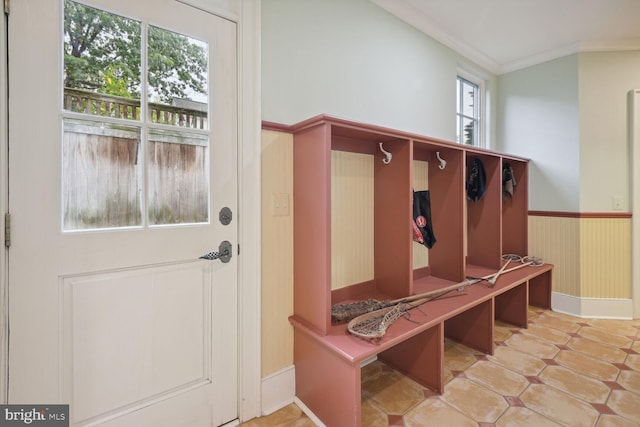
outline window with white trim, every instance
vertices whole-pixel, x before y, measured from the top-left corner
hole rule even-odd
[[[456,85],[456,93],[457,97],[456,106],[456,138],[457,142],[465,145],[482,146],[482,110],[481,105],[482,99],[482,85],[474,82],[464,77],[458,75]]]

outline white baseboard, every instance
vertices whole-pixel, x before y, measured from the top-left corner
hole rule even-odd
[[[268,415],[294,402],[295,394],[295,367],[292,365],[262,379],[262,383],[261,387],[262,391],[262,415]]]
[[[294,400],[295,404],[312,420],[317,427],[326,427],[325,425],[301,400],[296,397]]]
[[[633,318],[633,304],[631,299],[595,298],[582,298],[560,293],[552,292],[552,310],[563,313],[579,317],[588,318],[619,319],[628,320]]]

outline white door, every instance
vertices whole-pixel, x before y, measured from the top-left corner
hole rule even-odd
[[[217,426],[238,418],[237,289],[237,113],[236,24],[173,0],[14,0],[9,14],[9,112],[11,246],[9,250],[9,403],[69,404],[71,425],[147,426]],[[199,256],[218,249],[223,240],[231,243],[230,259],[203,260]],[[232,215],[219,215],[226,206]]]

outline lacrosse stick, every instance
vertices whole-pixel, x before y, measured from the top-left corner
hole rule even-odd
[[[439,289],[393,300],[378,300],[372,299],[360,301],[335,304],[331,308],[332,323],[343,323],[362,315],[369,313],[387,309],[402,303],[408,303],[424,299],[424,302],[437,298],[453,290],[461,290],[470,285],[477,283],[482,279],[478,278],[474,278]]]
[[[423,298],[410,302],[412,303],[402,302],[395,305],[370,312],[359,316],[351,320],[347,326],[347,330],[352,334],[360,338],[367,340],[376,340],[382,338],[385,334],[387,329],[398,319],[408,313],[409,310],[418,306],[428,301],[433,298]]]
[[[487,280],[489,283],[489,287],[493,287],[498,277],[503,274],[520,269],[527,266],[533,266],[535,267],[543,265],[543,261],[540,257],[527,256],[523,257],[518,255],[512,254],[507,254],[502,256],[502,259],[507,261],[499,271],[495,273],[486,276],[480,277],[476,277],[468,276],[467,279],[478,280]],[[520,261],[522,264],[506,269],[506,266],[512,261]]]
[[[400,303],[407,303],[422,299],[432,300],[454,290],[462,291],[466,287],[477,283],[483,280],[491,280],[498,272],[480,277],[468,277],[465,281],[439,289],[393,300],[379,300],[371,299],[359,301],[334,304],[331,308],[331,319],[334,324],[347,322],[355,318],[364,314],[394,306]],[[524,267],[530,265],[542,265],[542,261],[540,258],[528,257],[524,258],[518,257],[524,263],[507,269],[501,269],[501,274],[510,272]]]
[[[385,334],[387,329],[398,319],[407,313],[411,309],[427,302],[456,289],[461,290],[465,287],[469,286],[484,280],[489,280],[498,275],[517,270],[527,266],[539,266],[543,264],[542,259],[535,257],[523,257],[515,256],[515,260],[520,260],[521,264],[507,269],[502,267],[498,272],[478,278],[472,278],[469,280],[434,291],[432,291],[421,294],[392,301],[381,301],[371,300],[380,303],[390,303],[394,304],[371,311],[362,314],[353,318],[349,322],[346,329],[352,334],[358,337],[368,340],[374,340],[382,338]],[[509,263],[512,260],[505,257]],[[351,303],[346,303],[342,305],[347,305]]]
[[[506,262],[498,272],[496,273],[489,279],[486,281],[489,283],[489,287],[494,287],[495,283],[499,276],[503,273],[506,268],[510,263],[510,262],[515,260],[520,261],[523,259],[519,256],[514,254],[507,254],[502,256],[502,259],[507,261]]]

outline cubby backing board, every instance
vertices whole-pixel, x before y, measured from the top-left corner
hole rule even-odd
[[[503,197],[502,210],[502,254],[509,254],[528,255],[528,162],[517,159],[507,158],[503,158],[502,163],[508,162],[512,167],[513,173],[516,180],[516,185],[513,192],[513,197]]]

